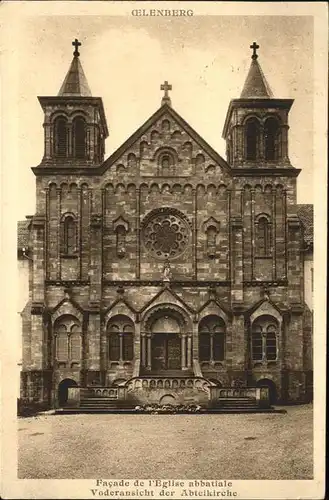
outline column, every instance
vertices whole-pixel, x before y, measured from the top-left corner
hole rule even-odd
[[[183,370],[186,369],[186,336],[184,335],[182,335],[181,340],[181,365]]]
[[[62,239],[61,230],[61,189],[57,187],[56,191],[57,197],[57,211],[58,216],[57,231],[57,280],[61,280],[61,237]]]
[[[141,348],[142,350],[141,342],[140,323],[136,321],[135,324],[134,346],[134,358],[136,359],[140,359],[141,357]]]
[[[136,279],[140,279],[140,189],[136,189]]]
[[[120,333],[119,336],[119,341],[120,357],[120,361],[123,361],[123,333]]]
[[[101,234],[101,230],[102,222],[101,215],[94,215],[92,218],[90,228],[90,238],[91,242],[90,259],[90,303],[99,303],[101,296],[101,276],[102,271],[101,250],[101,245],[102,241]]]
[[[151,369],[151,337],[150,333],[147,337],[147,368],[150,369]]]
[[[188,335],[187,340],[188,344],[187,351],[187,367],[190,368],[191,368],[192,362],[192,336],[190,335]]]
[[[213,360],[213,334],[210,334],[210,361],[212,364]]]
[[[146,344],[145,333],[141,333],[141,366],[144,367],[145,367],[146,361]]]
[[[88,341],[88,371],[100,371],[101,351],[101,329],[100,312],[99,308],[94,307],[89,313],[89,321],[87,337]]]
[[[198,323],[198,319],[196,316],[193,320],[192,326],[193,330],[192,334],[193,338],[192,348],[193,350],[192,355],[192,359],[194,360],[198,360],[199,358],[199,342]]]

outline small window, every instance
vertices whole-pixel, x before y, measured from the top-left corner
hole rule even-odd
[[[264,216],[260,216],[260,217],[256,219],[256,255],[259,257],[267,257],[271,255],[271,225],[268,217]]]
[[[211,226],[207,228],[206,236],[207,234],[207,253],[210,258],[214,258],[216,253],[216,245],[217,229],[213,226]]]
[[[74,217],[70,215],[65,217],[63,224],[62,247],[62,253],[68,255],[73,255],[76,251],[76,223]]]
[[[126,230],[124,226],[120,225],[116,227],[116,240],[117,254],[119,258],[123,258],[125,256],[126,252]]]
[[[174,158],[171,153],[165,152],[167,153],[164,153],[160,156],[158,165],[159,171],[159,175],[164,176],[170,176],[175,174],[175,162]]]

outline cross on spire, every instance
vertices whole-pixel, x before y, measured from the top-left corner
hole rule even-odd
[[[258,58],[258,55],[256,51],[261,47],[254,41],[252,45],[250,45],[250,49],[252,49],[253,50],[252,59],[255,60]]]
[[[164,94],[162,98],[162,104],[167,104],[171,105],[171,100],[169,96],[168,91],[172,90],[172,85],[167,82],[169,81],[165,81],[162,85],[161,83],[160,90],[164,90]]]
[[[75,50],[73,54],[73,55],[78,57],[80,54],[78,50],[78,47],[81,46],[81,41],[80,43],[76,37],[75,39],[72,43],[72,44],[75,48]]]

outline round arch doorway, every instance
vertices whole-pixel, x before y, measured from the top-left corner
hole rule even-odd
[[[277,401],[277,391],[275,383],[271,380],[266,378],[264,378],[257,381],[257,387],[265,387],[269,389],[269,396],[270,404],[275,404]]]
[[[68,391],[69,387],[77,387],[78,385],[73,379],[67,378],[61,381],[58,386],[58,404],[61,408],[63,405],[64,407],[67,402],[68,398]]]
[[[152,336],[151,349],[151,368],[153,372],[165,372],[169,370],[181,370],[181,328],[177,320],[173,316],[167,315],[163,315],[154,321],[151,327]]]

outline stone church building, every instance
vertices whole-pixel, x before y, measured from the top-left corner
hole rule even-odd
[[[23,342],[21,398],[55,407],[65,402],[69,387],[126,387],[130,380],[150,381],[150,391],[163,376],[170,381],[198,378],[219,387],[268,387],[272,401],[290,402],[311,400],[312,394],[312,306],[305,303],[304,261],[313,249],[312,205],[296,205],[296,186],[299,170],[290,163],[288,152],[288,116],[294,99],[274,97],[259,64],[256,43],[252,45],[251,65],[240,96],[229,103],[222,134],[226,144],[226,159],[222,158],[173,108],[170,95],[171,87],[166,81],[161,87],[163,94],[161,105],[110,157],[104,159],[105,141],[109,134],[102,98],[92,96],[81,64],[76,39],[73,60],[57,96],[38,97],[44,116],[44,151],[41,163],[32,169],[36,179],[36,212],[18,225],[18,258],[28,267],[29,297],[22,314]]]

